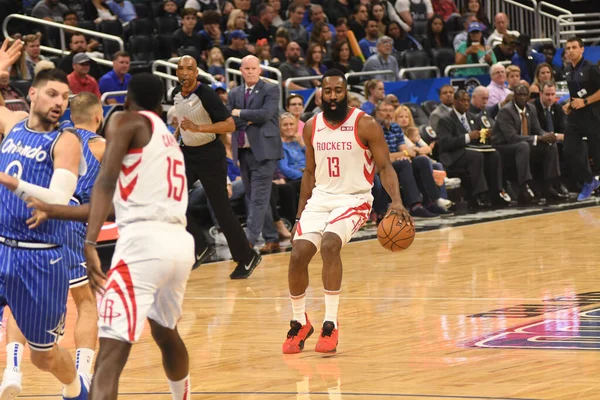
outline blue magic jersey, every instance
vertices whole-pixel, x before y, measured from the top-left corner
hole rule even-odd
[[[52,154],[55,145],[62,132],[68,125],[63,123],[56,130],[49,132],[36,132],[27,127],[27,118],[14,126],[12,130],[5,136],[0,149],[0,170],[19,179],[45,188],[49,187],[54,171],[53,158]],[[0,236],[18,241],[60,244],[64,241],[65,229],[68,221],[49,220],[35,229],[29,229],[25,221],[31,217],[32,211],[26,207],[26,203],[0,184]]]
[[[74,206],[89,203],[93,186],[100,170],[100,163],[89,148],[89,141],[100,137],[94,133],[83,129],[76,129],[81,139],[83,148],[83,158],[87,166],[87,170],[85,174],[79,177],[73,200],[69,204]],[[66,241],[65,246],[68,254],[68,258],[67,262],[69,267],[74,268],[85,262],[85,258],[83,252],[83,243],[85,239],[86,231],[86,223],[75,221],[70,221],[66,231]],[[85,268],[79,272],[71,270],[70,275],[70,281],[77,284],[77,281],[87,281]]]

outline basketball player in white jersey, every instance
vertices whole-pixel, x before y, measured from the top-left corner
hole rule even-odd
[[[187,350],[177,330],[177,323],[182,315],[182,303],[186,285],[194,259],[194,245],[192,236],[186,231],[186,213],[188,194],[183,155],[175,139],[159,116],[164,90],[161,80],[152,74],[142,73],[134,76],[129,83],[124,112],[115,115],[109,119],[106,129],[107,143],[102,165],[92,192],[85,249],[90,286],[103,294],[99,307],[99,331],[100,343],[90,395],[94,400],[117,399],[119,377],[126,363],[132,344],[140,338],[146,318],[150,325],[153,338],[161,350],[164,369],[168,378],[173,400],[190,399],[189,376],[189,362]],[[105,278],[102,272],[95,241],[113,203],[120,236],[116,245],[110,270]]]
[[[355,108],[348,108],[347,83],[343,72],[330,68],[322,78],[322,112],[308,121],[303,130],[303,136],[306,147],[306,167],[303,175],[297,217],[293,230],[293,247],[290,259],[288,276],[293,315],[287,337],[282,347],[283,353],[288,354],[301,352],[307,339],[314,331],[305,311],[305,297],[308,284],[308,264],[319,249],[323,260],[322,277],[325,293],[325,319],[314,351],[323,353],[335,353],[338,345],[339,326],[337,316],[342,277],[342,264],[340,254],[342,247],[369,218],[373,198],[371,192],[374,175],[377,167],[382,183],[392,200],[389,212],[396,212],[401,220],[413,224],[410,216],[402,204],[397,176],[389,160],[389,152],[381,127],[372,117]]]

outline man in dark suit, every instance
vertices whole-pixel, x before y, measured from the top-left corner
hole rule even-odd
[[[458,90],[454,96],[454,106],[452,111],[440,118],[436,131],[439,138],[440,154],[440,160],[451,176],[455,170],[465,170],[471,183],[471,204],[477,207],[485,206],[487,202],[486,195],[489,191],[489,198],[494,205],[503,206],[510,202],[510,198],[504,191],[502,187],[502,171],[499,154],[490,146],[481,142],[481,132],[482,124],[480,119],[468,112],[470,98],[468,93],[464,90]]]
[[[455,92],[453,86],[448,84],[441,87],[439,93],[439,98],[441,103],[433,110],[429,117],[429,124],[436,132],[437,130],[438,124],[441,117],[450,113],[454,104],[454,96]]]
[[[543,163],[543,174],[545,195],[549,198],[555,200],[563,199],[564,195],[557,192],[552,186],[557,183],[560,176],[559,160],[556,142],[558,137],[553,133],[545,132],[540,126],[534,104],[528,104],[529,96],[529,90],[527,86],[520,84],[515,88],[513,101],[502,107],[498,113],[492,133],[492,144],[499,152],[505,165],[510,164],[516,165],[519,188],[519,200],[522,204],[531,202],[535,197],[528,184],[532,179],[531,170],[531,163]]]
[[[247,235],[251,245],[255,244],[262,231],[266,243],[260,252],[267,253],[279,250],[278,233],[274,226],[270,206],[270,199],[273,175],[277,166],[277,160],[283,158],[283,150],[278,121],[279,107],[279,90],[276,85],[260,80],[261,70],[259,60],[255,56],[249,55],[242,60],[240,71],[244,80],[244,84],[232,89],[229,94],[227,106],[234,118],[237,130],[232,136],[232,153],[235,161],[239,160],[242,178],[248,203]]]

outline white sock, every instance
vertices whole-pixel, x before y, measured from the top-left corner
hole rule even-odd
[[[336,329],[337,329],[337,316],[338,312],[339,300],[340,291],[331,291],[325,290],[325,315],[324,322],[329,321],[333,322]]]
[[[291,302],[293,311],[293,320],[297,321],[303,326],[307,324],[305,312],[306,293],[296,296],[290,295]]]
[[[24,347],[25,346],[18,342],[11,342],[6,345],[6,349],[7,359],[6,368],[15,372],[20,372],[20,367],[22,360],[22,358]]]
[[[74,398],[80,395],[81,391],[81,384],[80,380],[79,375],[76,375],[76,377],[74,381],[70,384],[66,385],[63,386],[63,397],[70,398]]]
[[[191,400],[190,389],[190,380],[189,375],[181,380],[176,382],[169,380],[169,384],[172,395],[173,400]]]
[[[78,373],[85,374],[91,374],[91,370],[92,368],[95,351],[91,349],[85,348],[78,348],[76,351],[76,368]]]

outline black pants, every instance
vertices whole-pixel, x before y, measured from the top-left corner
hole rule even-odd
[[[277,184],[273,183],[271,194],[270,203],[274,222],[278,222],[283,217],[293,224],[295,220],[297,209],[298,195],[295,182],[298,181],[291,181],[284,184]]]
[[[450,165],[450,169],[458,168],[466,170],[471,184],[471,195],[476,196],[488,191],[493,195],[499,193],[502,189],[502,170],[500,156],[497,151],[487,152],[481,152],[469,150],[465,150],[462,156]]]
[[[205,191],[208,200],[212,206],[219,225],[228,243],[233,259],[239,262],[249,262],[254,256],[238,218],[233,211],[227,194],[227,165],[225,149],[222,141],[218,139],[205,145],[196,147],[182,146],[186,167],[186,175],[189,187],[199,179]],[[187,219],[187,230],[194,238],[197,253],[201,252],[207,245],[203,232],[188,208]]]
[[[588,162],[588,155],[593,159],[596,168],[600,168],[600,115],[588,106],[582,109],[573,111],[568,115],[568,123],[564,139],[563,151],[568,164],[577,179],[585,183],[592,181],[593,175]],[[582,137],[587,137],[588,153],[582,155],[582,149],[586,148],[582,144]]]

